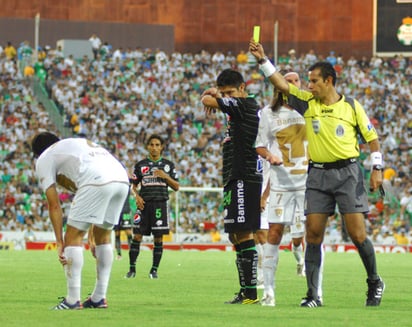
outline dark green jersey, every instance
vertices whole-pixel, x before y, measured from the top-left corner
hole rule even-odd
[[[254,146],[257,134],[259,121],[258,112],[259,106],[254,98],[249,97],[247,98],[217,98],[220,110],[228,115],[228,124],[226,134],[223,145],[223,184],[226,185],[232,180],[241,179],[245,181],[252,182],[261,183],[262,179],[262,166],[257,154]]]
[[[136,185],[141,184],[139,193],[142,198],[146,201],[151,200],[168,200],[169,197],[168,192],[168,185],[165,180],[159,177],[155,177],[153,173],[157,170],[162,170],[168,174],[172,178],[178,182],[178,179],[174,164],[169,160],[161,158],[156,161],[146,158],[136,163],[134,170],[134,175],[130,182]]]

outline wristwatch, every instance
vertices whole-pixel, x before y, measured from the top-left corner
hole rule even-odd
[[[374,165],[373,168],[373,170],[382,171],[383,169],[382,165]]]
[[[257,60],[258,64],[262,65],[263,64],[265,63],[268,58],[266,56],[264,57],[260,58],[262,59]]]

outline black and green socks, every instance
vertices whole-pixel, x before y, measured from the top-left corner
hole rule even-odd
[[[163,250],[163,243],[161,242],[154,242],[153,255],[153,261],[151,271],[157,271],[158,267],[159,267],[162,256]]]
[[[142,243],[135,240],[132,240],[130,247],[129,256],[130,271],[135,272],[136,262],[140,252],[140,243]]]
[[[243,273],[244,283],[244,294],[246,298],[253,299],[257,299],[257,274],[258,258],[258,254],[255,246],[255,242],[252,238],[252,240],[248,240],[239,244],[241,255],[241,260],[240,265]]]
[[[241,265],[242,259],[240,245],[236,244],[235,246],[236,254],[236,261],[235,261],[237,269],[240,287],[240,289],[239,293],[244,293],[245,289],[245,283],[243,270],[242,263]]]

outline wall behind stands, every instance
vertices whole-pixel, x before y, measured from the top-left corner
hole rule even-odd
[[[274,22],[279,21],[279,55],[293,48],[299,53],[306,52],[313,47],[317,53],[325,55],[331,50],[343,54],[346,59],[350,56],[372,55],[373,41],[373,0],[342,0],[338,1],[324,0],[141,0],[137,1],[125,0],[15,0],[3,1],[0,17],[34,19],[36,13],[40,13],[41,18],[54,21],[52,29],[43,30],[40,39],[40,45],[52,43],[52,39],[70,38],[64,33],[69,30],[76,34],[71,38],[83,38],[96,31],[103,41],[107,41],[115,47],[128,46],[158,47],[168,51],[168,38],[173,38],[175,50],[185,52],[189,51],[196,52],[204,48],[210,51],[220,50],[237,52],[241,49],[246,49],[248,41],[252,34],[253,25],[262,25],[261,39],[269,53],[273,48]],[[159,33],[155,37],[144,28],[132,27],[120,33],[113,30],[113,25],[102,24],[103,22],[130,24],[155,24],[174,27],[174,35],[167,29]],[[29,25],[23,33],[13,38],[13,20],[8,21],[7,29],[1,26],[3,43],[11,39],[15,44],[25,39],[34,41],[33,31]],[[78,24],[78,29],[73,28],[72,24]]]
[[[42,46],[48,45],[55,49],[57,41],[64,39],[71,40],[69,39],[85,40],[89,39],[94,32],[101,38],[102,42],[108,41],[115,49],[122,47],[124,48],[140,46],[144,48],[161,48],[168,52],[174,51],[174,30],[172,25],[161,25],[122,23],[102,22],[87,22],[47,19],[41,17],[39,29],[39,45]],[[0,18],[0,28],[3,45],[9,40],[17,47],[23,40],[28,40],[33,47],[34,43],[34,19],[20,19]]]

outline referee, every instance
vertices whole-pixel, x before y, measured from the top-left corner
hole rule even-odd
[[[369,146],[373,167],[370,182],[370,190],[375,191],[382,185],[382,158],[377,133],[359,102],[338,93],[335,87],[337,73],[329,62],[318,62],[311,66],[308,73],[308,91],[299,89],[286,81],[276,68],[265,56],[263,47],[252,39],[249,44],[249,50],[256,58],[264,74],[274,86],[288,97],[288,103],[304,116],[307,128],[308,148],[310,159],[305,198],[306,230],[306,240],[307,244],[305,256],[306,275],[308,292],[301,302],[302,307],[317,307],[322,305],[318,292],[318,279],[321,262],[321,247],[328,218],[334,211],[337,203],[350,237],[357,248],[366,271],[368,288],[366,306],[379,306],[385,286],[377,271],[375,253],[371,241],[367,238],[364,219],[365,215],[368,211],[368,200],[363,177],[358,161],[359,151],[358,136],[362,137]]]

